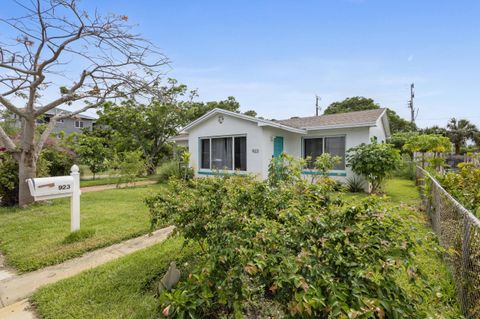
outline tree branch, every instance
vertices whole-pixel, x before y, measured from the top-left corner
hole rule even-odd
[[[0,139],[2,142],[4,146],[8,150],[11,152],[15,152],[17,151],[17,147],[16,146],[12,140],[6,133],[2,127],[1,125],[0,127]]]
[[[25,117],[25,114],[22,112],[16,107],[7,99],[2,96],[4,95],[0,95],[0,103],[5,106],[8,110],[20,116],[21,117]]]

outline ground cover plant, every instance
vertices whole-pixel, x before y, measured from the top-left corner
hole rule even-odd
[[[176,261],[182,275],[182,281],[187,279],[195,263],[202,263],[203,253],[199,245],[193,243],[184,247],[184,240],[180,237],[174,237],[159,245],[154,246],[73,277],[41,289],[34,296],[35,307],[41,318],[58,319],[68,317],[96,318],[155,318],[164,317],[161,313],[164,308],[160,308],[156,288],[159,279],[164,273],[171,261]],[[419,196],[412,181],[397,179],[386,182],[385,191],[388,195],[388,200],[380,200],[391,207],[390,213],[394,219],[407,227],[403,232],[408,232],[416,244],[409,250],[412,254],[412,266],[409,271],[399,268],[396,275],[396,280],[408,297],[415,301],[415,307],[419,309],[417,315],[410,318],[425,318],[425,312],[430,315],[426,318],[439,319],[461,319],[455,297],[454,286],[440,255],[441,251],[432,232],[429,227],[426,215],[414,208],[419,202]],[[332,198],[338,196],[350,205],[355,205],[368,196],[365,194],[336,193]]]
[[[149,232],[149,220],[148,211],[141,199],[155,191],[159,191],[165,187],[161,185],[151,185],[147,187],[109,190],[97,192],[85,193],[81,196],[81,224],[82,236],[71,235],[75,238],[70,238],[70,204],[68,198],[53,200],[45,203],[35,204],[26,209],[14,208],[0,208],[0,250],[7,257],[7,262],[21,272],[30,271],[49,265],[56,264],[90,250],[109,245],[122,240]]]
[[[417,239],[411,236],[412,230],[407,222],[408,218],[402,219],[383,206],[373,197],[345,202],[341,196],[333,196],[331,183],[312,184],[296,178],[287,181],[261,182],[249,177],[234,177],[197,180],[187,184],[176,181],[171,184],[172,192],[159,194],[146,200],[152,213],[152,225],[170,220],[187,240],[197,242],[201,248],[204,258],[191,265],[188,276],[171,291],[162,293],[160,300],[163,315],[169,317],[222,318],[226,317],[249,318],[278,317],[352,318],[425,318],[433,312],[428,305],[422,307],[423,301],[431,292],[411,255],[416,251]],[[437,295],[433,298],[442,299],[439,303],[449,303]],[[458,317],[454,307],[453,313]]]

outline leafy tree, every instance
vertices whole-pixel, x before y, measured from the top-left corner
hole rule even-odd
[[[436,134],[423,134],[419,135],[414,135],[408,138],[402,149],[411,153],[420,152],[422,155],[421,162],[422,168],[425,168],[425,153],[433,153],[435,158],[441,153],[447,152],[451,149],[452,145],[449,138]]]
[[[233,112],[239,112],[240,107],[240,103],[233,96],[229,96],[226,100],[217,101],[203,102],[196,102],[191,104],[191,108],[188,115],[188,121],[192,121],[202,116],[212,110],[218,108]]]
[[[253,110],[249,110],[243,113],[244,114],[250,116],[255,117],[257,116],[257,112]]]
[[[461,154],[461,148],[466,145],[467,140],[474,140],[479,131],[477,127],[472,123],[466,119],[462,119],[458,120],[454,118],[452,118],[447,125],[447,131],[446,133],[454,145],[455,149],[455,154]]]
[[[108,147],[107,143],[104,139],[100,137],[84,134],[80,134],[76,136],[76,141],[75,150],[79,158],[80,163],[88,166],[93,175],[93,179],[95,179],[96,174],[106,170],[108,166],[108,160],[111,155],[111,151]]]
[[[324,114],[331,114],[342,113],[375,109],[379,109],[381,106],[374,102],[374,100],[370,98],[361,97],[357,96],[358,97],[349,97],[342,101],[332,103],[325,109]],[[390,128],[392,133],[401,132],[406,132],[418,130],[415,124],[403,119],[399,116],[392,110],[387,108],[387,114],[390,124]]]
[[[397,167],[400,162],[400,158],[399,151],[389,144],[379,144],[374,140],[369,144],[362,144],[352,148],[347,151],[347,155],[348,165],[356,174],[364,176],[371,186],[370,192],[373,193],[380,191],[384,181]]]
[[[118,167],[118,172],[117,187],[122,183],[130,184],[131,183],[135,183],[136,178],[144,174],[146,167],[145,161],[142,157],[142,150],[137,150],[135,151],[127,151],[122,153],[114,159],[115,163],[114,166]]]
[[[176,80],[170,79],[168,86],[161,88],[161,98],[156,97],[147,104],[140,104],[133,100],[128,100],[118,104],[106,104],[103,109],[99,114],[98,125],[106,127],[103,131],[105,135],[109,135],[111,139],[110,143],[117,152],[130,151],[141,149],[143,158],[148,162],[148,173],[153,174],[160,161],[169,138],[176,135],[179,128],[187,123],[191,115],[196,110],[192,108],[191,101],[180,101],[179,99],[188,93],[186,85],[178,85]]]
[[[447,136],[447,132],[446,128],[440,127],[436,125],[433,125],[435,126],[425,128],[420,130],[421,133],[424,134],[435,134],[445,136]]]
[[[398,133],[392,134],[388,139],[387,143],[394,145],[394,147],[402,152],[410,152],[404,149],[403,150],[403,146],[413,137],[418,135],[420,133],[416,132],[400,132]]]
[[[132,31],[126,15],[102,15],[98,12],[90,13],[82,9],[77,0],[61,1],[38,0],[38,1],[17,2],[21,11],[19,17],[0,20],[2,33],[7,34],[12,31],[19,34],[15,37],[6,37],[0,48],[0,105],[21,119],[22,127],[18,142],[11,138],[0,125],[0,139],[3,145],[18,163],[19,191],[19,205],[24,206],[34,201],[29,191],[26,179],[36,177],[37,161],[45,143],[58,120],[71,117],[88,109],[99,107],[111,99],[124,98],[133,94],[148,93],[153,84],[159,81],[162,67],[169,61],[147,41]],[[36,120],[43,117],[47,112],[59,106],[68,107],[74,104],[81,107],[69,113],[62,112],[52,117],[41,135],[36,134]],[[56,86],[60,77],[66,81],[63,86]],[[69,68],[78,75],[64,73]]]

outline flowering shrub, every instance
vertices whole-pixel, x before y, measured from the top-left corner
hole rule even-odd
[[[272,184],[249,177],[233,177],[195,179],[188,182],[170,181],[171,191],[158,194],[145,200],[150,209],[152,225],[172,223],[187,240],[198,242],[203,250],[203,256],[190,266],[188,275],[172,290],[161,294],[160,299],[162,312],[165,317],[192,318],[262,318],[266,317],[359,318],[417,318],[422,316],[414,308],[415,303],[395,282],[395,273],[408,266],[412,241],[402,229],[401,223],[378,205],[375,199],[370,198],[355,206],[349,206],[332,196],[332,184],[312,184],[302,179]]]

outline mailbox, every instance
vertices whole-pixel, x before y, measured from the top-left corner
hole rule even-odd
[[[74,178],[71,176],[60,176],[58,177],[53,177],[35,178],[27,180],[31,195],[33,196],[35,200],[43,200],[64,197],[71,197],[74,190]]]

